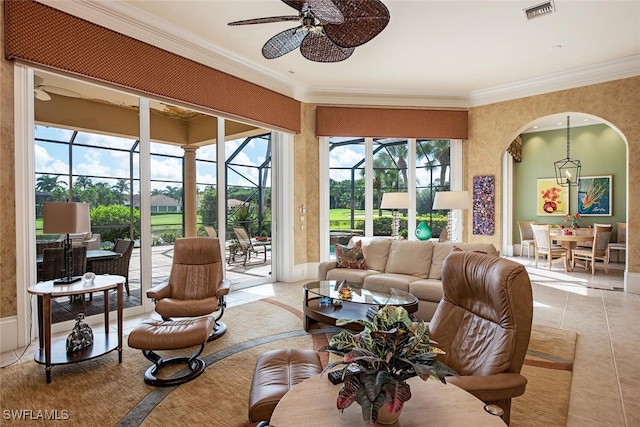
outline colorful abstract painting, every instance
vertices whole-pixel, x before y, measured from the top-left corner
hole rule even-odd
[[[578,184],[577,199],[577,213],[583,216],[612,216],[612,175],[602,176],[581,177]]]
[[[563,216],[569,213],[569,187],[563,187],[558,185],[555,178],[537,179],[537,216]]]
[[[495,176],[477,176],[473,178],[473,235],[494,235],[495,229]]]

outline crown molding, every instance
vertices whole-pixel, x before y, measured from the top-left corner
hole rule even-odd
[[[640,55],[634,55],[628,57],[566,71],[506,84],[471,92],[469,100],[469,107],[475,107],[515,99],[595,84],[632,77],[640,76]]]
[[[58,0],[37,0],[41,3],[187,58],[305,103],[455,108],[470,108],[509,100],[631,77],[640,75],[640,54],[607,62],[469,92],[463,91],[411,91],[312,87],[253,62],[206,40],[185,32],[180,28],[120,1]]]
[[[403,91],[395,90],[379,90],[373,91],[338,88],[313,88],[305,94],[303,102],[318,104],[374,105],[379,106],[457,108],[467,108],[469,95],[467,91],[425,91],[407,90]]]

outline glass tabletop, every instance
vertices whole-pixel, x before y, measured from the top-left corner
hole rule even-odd
[[[417,298],[411,294],[391,287],[388,293],[363,289],[361,283],[346,283],[352,288],[351,298],[343,298],[338,290],[343,281],[316,281],[305,284],[304,288],[309,292],[320,296],[338,300],[364,304],[377,305],[405,305],[417,303]]]

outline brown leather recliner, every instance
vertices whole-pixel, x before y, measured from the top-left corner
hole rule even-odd
[[[533,300],[530,280],[524,266],[515,262],[494,256],[471,252],[452,252],[446,259],[442,270],[443,296],[429,325],[430,336],[446,354],[440,359],[458,373],[459,377],[447,377],[447,382],[458,386],[474,395],[485,403],[498,405],[504,412],[503,419],[508,425],[510,418],[511,399],[524,394],[527,381],[520,373],[530,340],[533,310]]]
[[[226,325],[219,321],[226,305],[224,298],[230,291],[230,282],[223,278],[223,260],[221,256],[220,244],[218,238],[202,237],[189,237],[177,239],[174,246],[173,262],[168,282],[154,286],[147,291],[147,297],[154,299],[156,303],[156,311],[165,320],[177,317],[193,317],[207,315],[219,310],[220,314],[216,318],[214,329],[208,341],[218,338],[226,332]]]

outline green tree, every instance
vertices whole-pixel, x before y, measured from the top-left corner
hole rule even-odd
[[[92,186],[92,181],[89,177],[85,176],[81,176],[76,179],[76,181],[74,187],[74,195],[75,193],[75,189],[76,187],[84,190]]]
[[[216,189],[212,186],[207,186],[204,191],[201,200],[198,214],[201,216],[203,225],[211,225],[215,227],[217,226],[217,193]]]
[[[46,174],[38,177],[36,181],[36,190],[42,192],[49,193],[53,191],[57,187],[63,184],[66,185],[66,182],[58,180],[60,177],[56,175],[50,175]]]
[[[418,154],[424,156],[424,157],[428,166],[440,166],[440,174],[439,185],[443,186],[446,185],[446,177],[447,169],[449,169],[451,160],[450,155],[450,140],[436,139],[438,140],[431,140],[419,141],[417,145],[418,149],[417,150]]]

